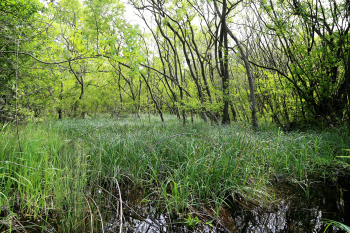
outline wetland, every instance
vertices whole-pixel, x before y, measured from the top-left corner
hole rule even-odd
[[[142,121],[133,117],[122,119],[105,118],[34,122],[20,127],[20,143],[14,131],[14,125],[3,125],[0,136],[1,212],[0,216],[1,232],[227,232],[323,232],[328,226],[327,219],[350,226],[349,168],[347,158],[337,157],[348,155],[349,136],[344,130],[337,128],[321,131],[316,130],[284,132],[277,127],[262,124],[260,132],[255,132],[243,122],[224,127],[205,124],[199,119],[195,119],[194,123],[184,126],[174,117],[168,116],[164,125],[156,117]],[[335,226],[329,226],[326,232],[344,232]]]

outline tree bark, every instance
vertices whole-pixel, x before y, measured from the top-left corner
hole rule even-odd
[[[225,125],[229,125],[230,123],[229,108],[229,78],[228,57],[228,46],[226,20],[227,3],[226,0],[223,0],[223,6],[221,20],[221,29],[219,43],[218,51],[219,57],[222,80],[223,94],[223,98],[224,104],[223,113],[222,124]]]
[[[252,123],[253,128],[256,132],[259,129],[258,124],[256,108],[255,96],[254,85],[253,77],[251,73],[250,66],[246,55],[242,46],[237,37],[235,37],[233,33],[231,31],[225,23],[225,26],[228,33],[238,46],[241,56],[241,57],[244,62],[248,79],[249,83],[251,101],[251,105]],[[217,0],[214,0],[214,4],[216,11],[220,18],[224,17],[223,16],[219,10],[217,4]]]

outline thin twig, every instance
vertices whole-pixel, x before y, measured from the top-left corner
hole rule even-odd
[[[93,199],[93,198],[90,197],[90,198],[94,203],[100,216],[102,227],[102,232],[104,233],[104,229],[103,220],[102,216],[99,210],[99,207]]]
[[[117,179],[114,177],[112,178],[115,180],[118,190],[119,194],[120,208],[120,226],[119,233],[122,233],[123,219],[122,220],[123,216],[123,209],[122,204],[123,206],[121,192]]]
[[[109,194],[110,196],[116,198],[114,199],[118,199],[118,198],[104,188],[99,185],[96,186],[98,187],[102,190]],[[114,209],[118,210],[119,207],[116,207],[111,200],[107,199],[107,201],[108,201],[110,205],[112,205]],[[118,211],[117,214],[118,216]]]
[[[31,167],[23,165],[9,161],[0,161],[0,163],[8,163],[20,166],[32,169],[37,170],[36,168]]]
[[[124,203],[124,206],[130,209],[130,211],[134,213],[134,214],[140,218],[137,220],[141,220],[159,229],[161,229],[161,226],[160,225],[156,223],[151,221],[149,222],[148,223],[147,219],[139,214],[130,206],[126,203]],[[118,199],[117,197],[108,191],[104,188],[98,185],[99,189],[100,188],[116,199]],[[112,205],[114,206],[113,203]],[[149,216],[148,217],[149,219]]]
[[[91,207],[88,201],[85,196],[86,195],[83,196],[88,205],[90,211],[91,225],[91,233],[93,233],[93,220]]]
[[[25,232],[28,233],[28,232],[25,228],[16,217],[15,213],[13,216],[14,220],[19,224],[17,225],[20,225]]]
[[[18,143],[20,152],[22,152],[22,150],[21,146],[19,133],[18,118],[18,63],[19,43],[19,39],[14,41],[18,42],[16,44],[16,65],[15,74],[16,78],[15,83],[16,99],[15,104],[15,112],[16,130],[18,139]],[[17,38],[17,35],[16,36]]]

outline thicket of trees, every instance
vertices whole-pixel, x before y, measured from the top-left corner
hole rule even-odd
[[[143,30],[128,23],[124,5],[116,0],[65,0],[44,2],[36,0],[2,0],[0,4],[0,121],[21,120],[28,116],[41,117],[84,117],[102,113],[117,115],[127,112],[139,115],[146,112],[158,113],[162,120],[165,112],[176,115],[185,124],[188,117],[196,113],[208,122],[229,124],[233,121],[251,121],[254,128],[258,130],[258,119],[271,120],[279,125],[288,125],[292,122],[331,125],[350,124],[350,42],[349,38],[350,0],[263,0],[255,1],[201,0],[128,0],[149,29]]]

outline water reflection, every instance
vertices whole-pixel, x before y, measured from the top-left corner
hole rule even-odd
[[[220,217],[213,222],[213,227],[204,224],[200,224],[194,229],[185,225],[183,220],[172,217],[158,206],[156,202],[151,202],[140,204],[134,209],[130,208],[126,208],[124,215],[124,225],[123,232],[157,233],[168,232],[253,232],[263,233],[268,232],[274,233],[285,232],[323,232],[327,225],[321,221],[324,219],[331,219],[345,224],[350,226],[350,198],[349,191],[350,189],[349,176],[343,176],[334,178],[328,178],[318,182],[311,182],[308,184],[303,184],[296,182],[286,182],[275,184],[275,194],[282,197],[277,203],[270,207],[257,207],[247,208],[247,203],[237,202],[231,203],[231,207],[226,207],[220,211]],[[335,227],[330,227],[326,232],[344,232]],[[116,227],[106,232],[116,232]],[[128,201],[127,204],[132,206],[133,202]],[[134,196],[134,201],[140,198]],[[129,195],[133,196],[129,190]],[[208,217],[211,214],[207,212]],[[112,219],[111,222],[116,221]]]
[[[350,226],[350,174],[331,178],[318,179],[317,183],[315,177],[312,182],[306,183],[280,181],[272,186],[277,200],[269,206],[260,206],[255,203],[251,203],[236,193],[236,201],[228,200],[228,206],[222,208],[218,218],[213,207],[202,205],[191,212],[202,221],[198,225],[191,227],[186,225],[184,219],[178,216],[170,214],[166,207],[160,204],[156,195],[148,195],[144,190],[125,183],[121,185],[123,212],[121,217],[118,193],[114,193],[111,202],[103,204],[107,220],[104,224],[104,233],[120,232],[121,221],[123,223],[122,232],[127,233],[175,233],[179,232],[190,233],[214,233],[218,232],[237,233],[253,233],[316,232],[323,232],[327,226],[322,220],[327,219],[334,220]],[[24,226],[27,232],[59,232],[59,225],[53,224],[48,227],[40,227],[41,223],[26,219],[21,219],[21,226],[14,225],[12,231],[22,232]],[[92,197],[110,194],[101,187],[96,190]],[[344,232],[335,227],[330,227],[326,232]],[[5,225],[0,228],[0,232],[10,231]],[[100,225],[96,225],[94,232],[101,232]],[[100,199],[107,202],[109,196]],[[89,226],[89,219],[86,219],[86,226]],[[85,227],[85,232],[89,232],[89,227]]]

